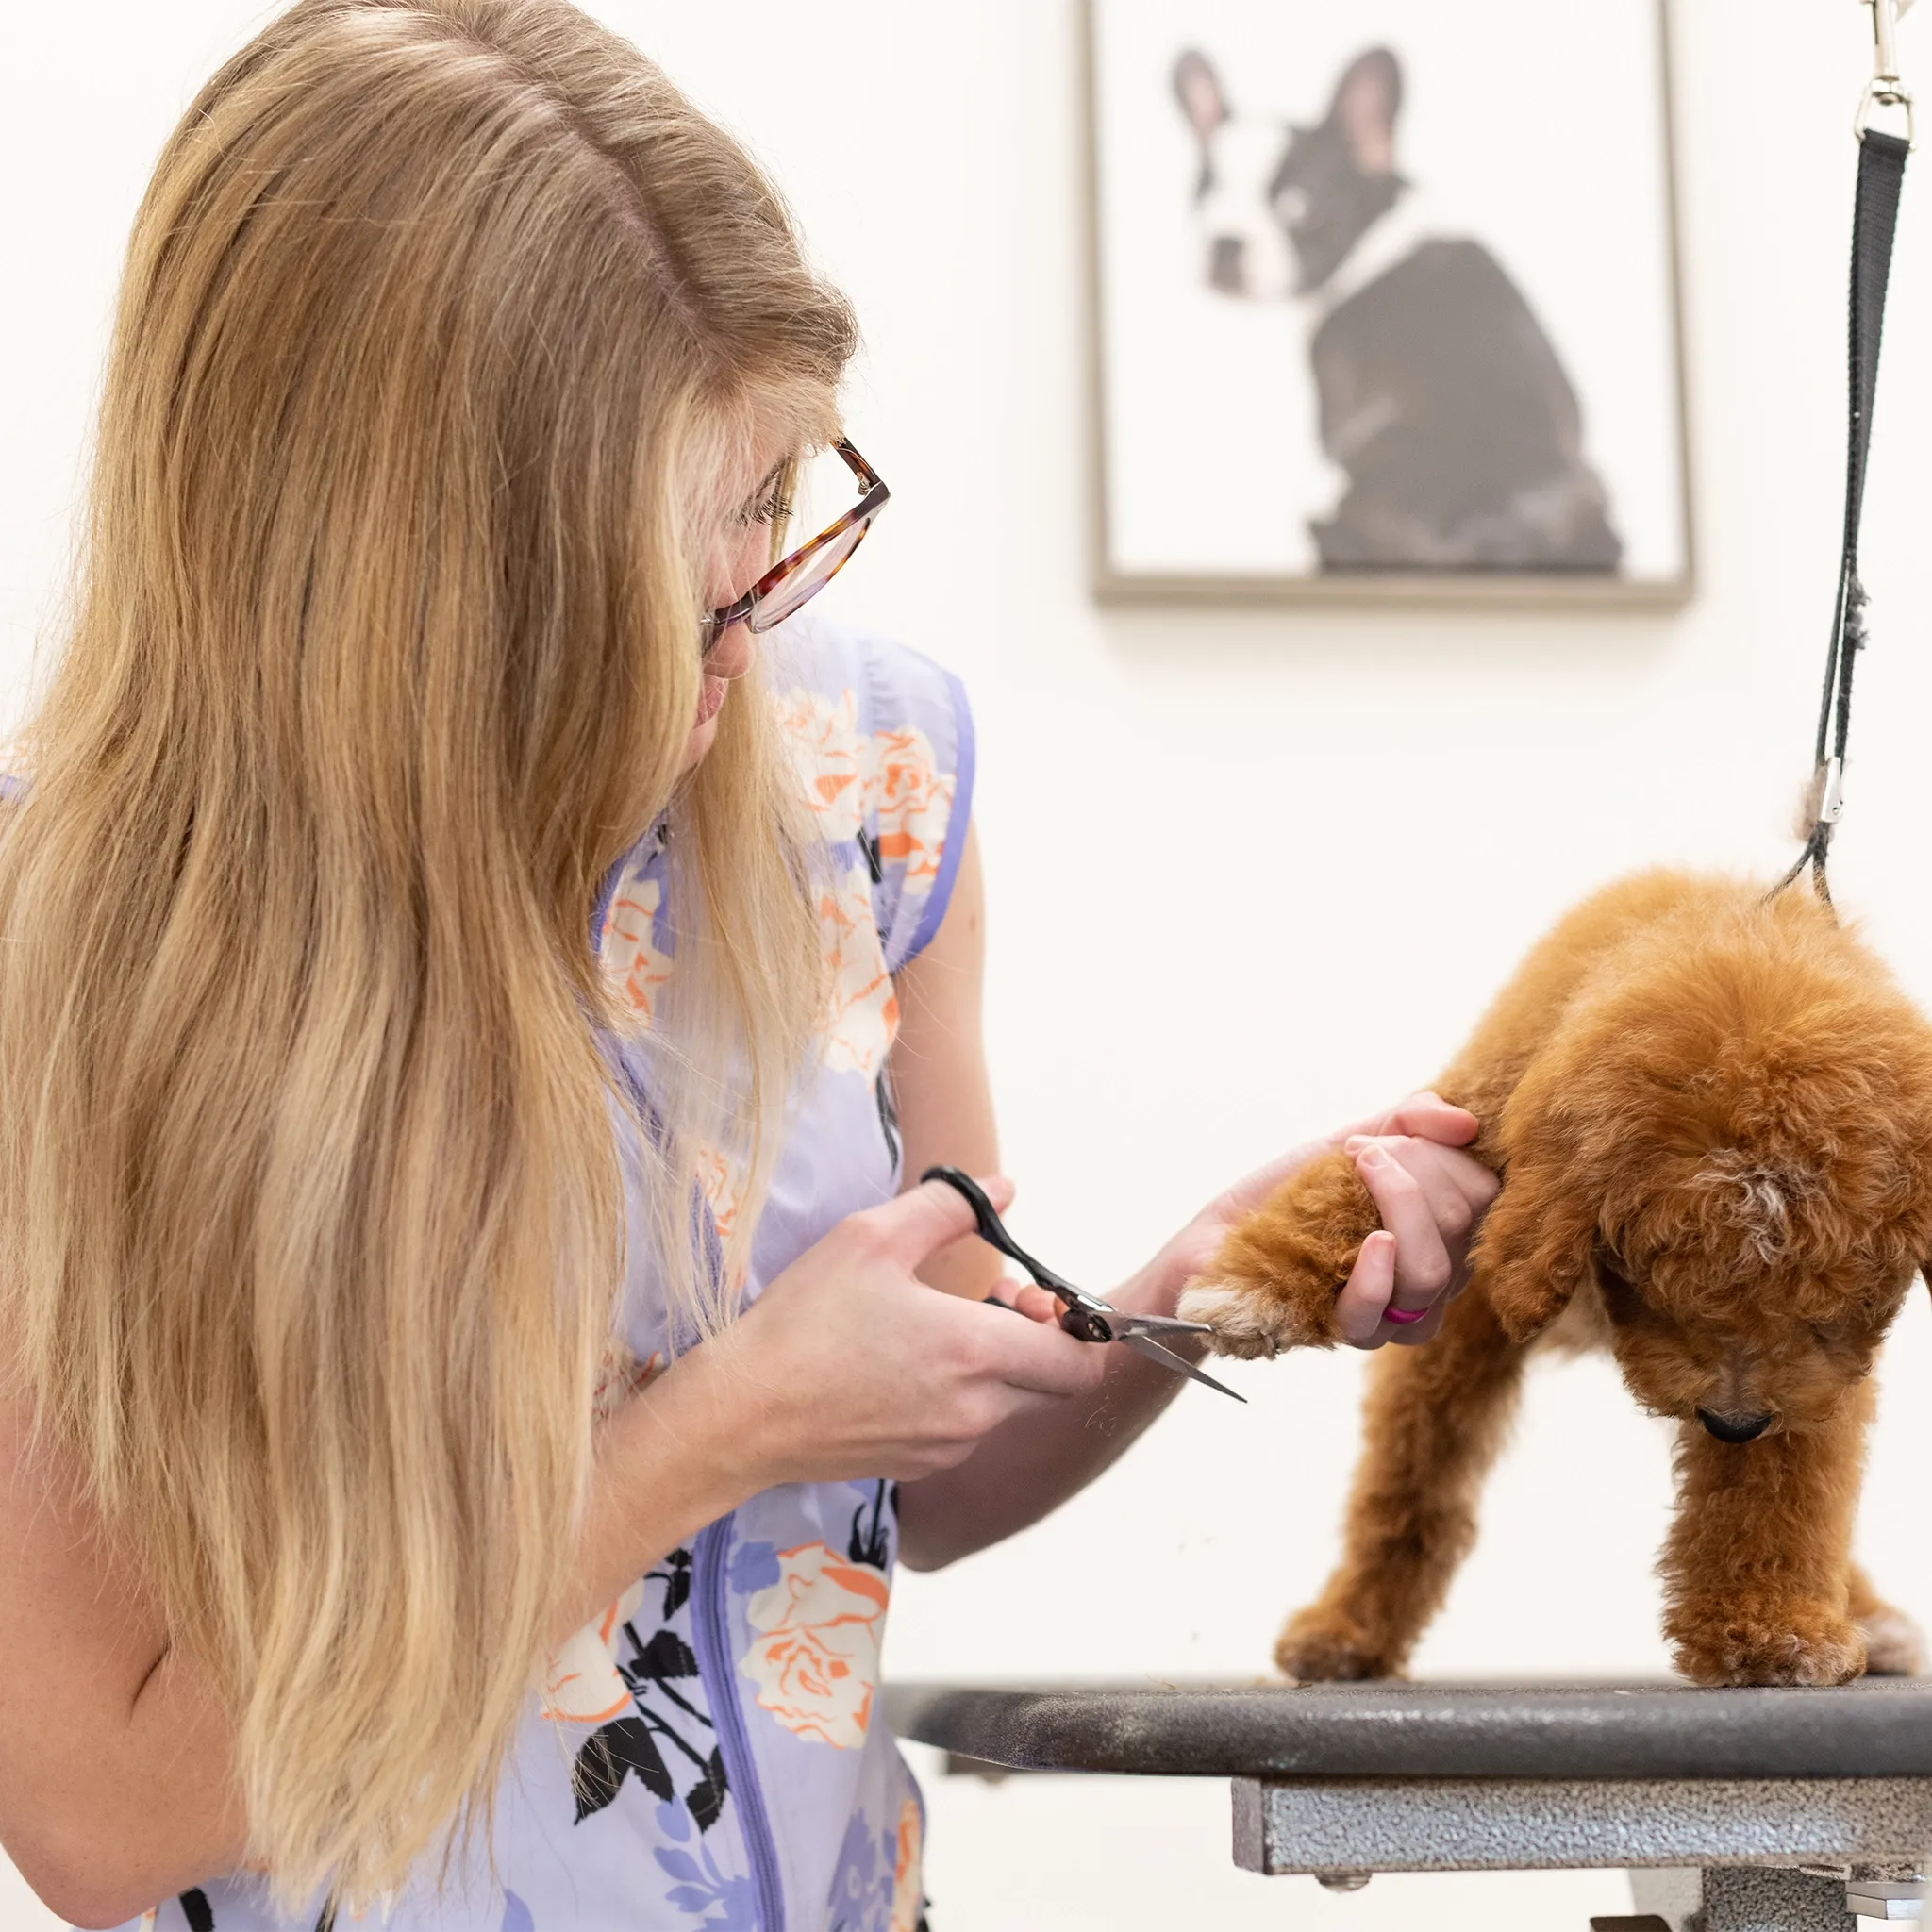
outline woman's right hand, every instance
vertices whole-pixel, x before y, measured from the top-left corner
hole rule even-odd
[[[1014,1415],[1100,1390],[1107,1351],[1062,1333],[1045,1297],[1026,1293],[1027,1313],[945,1294],[921,1282],[915,1273],[931,1255],[974,1231],[973,1210],[949,1186],[929,1182],[842,1222],[772,1281],[753,1306],[727,1329],[683,1358],[653,1392],[675,1398],[673,1384],[684,1376],[683,1403],[700,1403],[717,1452],[730,1460],[745,1495],[780,1483],[887,1478],[910,1481],[959,1465],[984,1438]],[[1010,1186],[987,1181],[988,1191],[1002,1208],[1011,1199]]]

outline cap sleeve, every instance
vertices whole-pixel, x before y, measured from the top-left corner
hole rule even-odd
[[[875,914],[889,971],[895,973],[929,944],[942,922],[951,899],[971,820],[975,735],[964,688],[953,674],[905,646],[879,641],[868,644],[865,663],[871,742],[867,822],[873,844]]]
[[[795,620],[788,627],[779,691],[781,716],[799,772],[803,794],[827,847],[844,851],[870,879],[872,909],[887,973],[895,974],[932,941],[950,903],[971,819],[975,741],[970,706],[958,678],[923,655],[892,641],[818,621]]]

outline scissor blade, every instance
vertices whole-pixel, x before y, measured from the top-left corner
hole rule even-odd
[[[1148,1315],[1118,1315],[1110,1311],[1107,1318],[1117,1334],[1124,1332],[1156,1335],[1210,1335],[1214,1332],[1210,1324]]]
[[[1116,1337],[1122,1344],[1149,1359],[1244,1404],[1246,1398],[1207,1374],[1163,1345],[1141,1333],[1130,1332]]]

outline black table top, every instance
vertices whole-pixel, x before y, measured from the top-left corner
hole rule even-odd
[[[1634,1778],[1932,1777],[1932,1681],[1874,1678],[1837,1688],[1704,1690],[1666,1683],[1226,1685],[889,1686],[887,1714],[899,1735],[970,1758],[1023,1769],[1197,1776]]]

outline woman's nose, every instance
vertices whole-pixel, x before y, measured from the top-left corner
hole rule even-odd
[[[1733,1444],[1747,1443],[1762,1434],[1776,1418],[1772,1412],[1753,1415],[1726,1415],[1700,1407],[1696,1411],[1697,1417],[1707,1431],[1719,1441]]]

